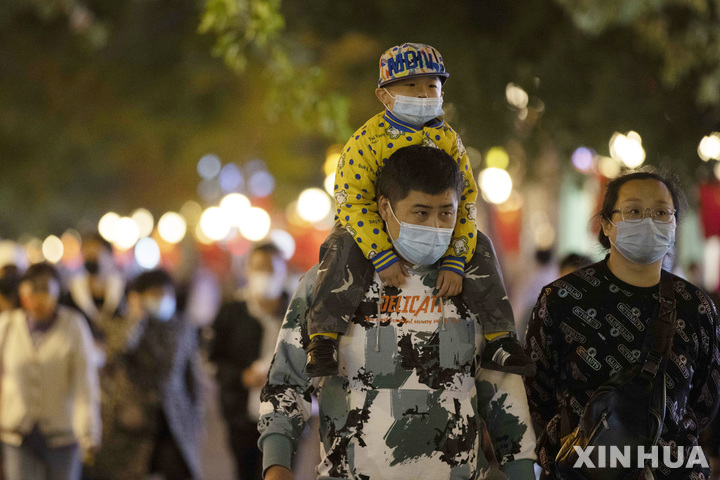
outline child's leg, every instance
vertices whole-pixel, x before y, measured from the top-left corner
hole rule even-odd
[[[337,361],[334,348],[336,343],[327,339],[337,339],[337,334],[345,334],[350,320],[357,309],[374,275],[374,266],[364,255],[352,237],[339,222],[332,230],[320,249],[320,262],[311,304],[306,317],[307,326],[311,341],[308,347],[309,358],[306,370],[310,376],[320,376],[337,374]]]
[[[534,375],[535,365],[524,352],[517,339],[512,309],[504,287],[502,276],[492,243],[488,237],[477,230],[477,245],[475,253],[466,267],[463,282],[462,298],[472,311],[478,315],[483,327],[483,332],[488,343],[483,356],[482,366],[486,368],[525,375]]]
[[[374,274],[374,268],[371,262],[366,259],[352,237],[339,222],[337,223],[321,247],[320,252],[320,262],[311,305],[306,320],[309,334],[328,333],[345,334],[350,319],[357,309]]]
[[[505,290],[501,273],[492,243],[488,237],[477,230],[477,244],[475,253],[465,268],[462,296],[465,303],[469,305],[472,311],[478,314],[482,313],[484,333],[486,335],[503,332],[515,332],[514,318],[511,306]]]

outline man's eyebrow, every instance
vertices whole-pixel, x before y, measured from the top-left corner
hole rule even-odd
[[[418,204],[414,204],[412,208],[424,208],[428,209],[437,208],[443,209],[441,208],[450,208],[454,206],[454,203],[451,203],[443,205],[437,207],[429,206],[431,205]]]

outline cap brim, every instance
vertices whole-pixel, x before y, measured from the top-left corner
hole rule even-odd
[[[378,87],[388,86],[389,84],[412,78],[431,76],[436,76],[440,78],[441,84],[444,84],[448,77],[450,73],[444,72],[442,73],[424,73],[409,75],[399,78],[390,80],[380,83],[378,83]]]

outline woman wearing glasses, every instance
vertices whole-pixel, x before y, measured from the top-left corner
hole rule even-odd
[[[537,363],[537,375],[524,379],[538,439],[538,462],[543,468],[543,478],[557,478],[553,465],[563,438],[576,427],[583,408],[593,391],[615,374],[643,360],[643,346],[649,320],[655,316],[663,259],[673,248],[682,195],[672,180],[650,172],[633,172],[615,179],[608,184],[599,218],[601,223],[599,242],[609,253],[604,260],[565,276],[544,287],[532,314],[526,336],[526,350]],[[671,275],[675,293],[677,319],[672,348],[664,375],[667,391],[664,425],[658,445],[672,447],[671,465],[679,463],[677,455],[683,454],[685,466],[700,432],[715,415],[720,399],[720,359],[716,309],[704,292],[679,277]],[[699,479],[708,477],[708,469],[696,463],[691,469],[665,465],[661,447],[660,464],[651,472],[655,479]],[[645,478],[651,478],[646,468]]]

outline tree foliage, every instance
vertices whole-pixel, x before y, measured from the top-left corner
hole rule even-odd
[[[567,164],[570,153],[581,144],[606,155],[613,131],[641,133],[650,164],[671,166],[693,181],[710,173],[695,153],[699,140],[720,126],[718,0],[608,0],[600,3],[577,0],[459,0],[454,2],[377,0],[354,3],[327,0],[4,0],[0,13],[0,200],[7,207],[0,215],[0,236],[15,236],[24,230],[43,235],[79,223],[93,224],[108,209],[126,213],[142,205],[158,214],[196,196],[198,158],[213,151],[225,161],[242,161],[262,157],[278,180],[275,201],[281,206],[309,184],[320,185],[326,147],[342,141],[381,107],[374,95],[379,55],[388,47],[405,41],[428,42],[442,51],[450,77],[444,87],[447,116],[467,145],[481,152],[500,144],[508,149],[516,178],[537,177],[554,184],[559,165]],[[519,85],[530,95],[527,112],[509,107],[504,94],[508,83]]]

